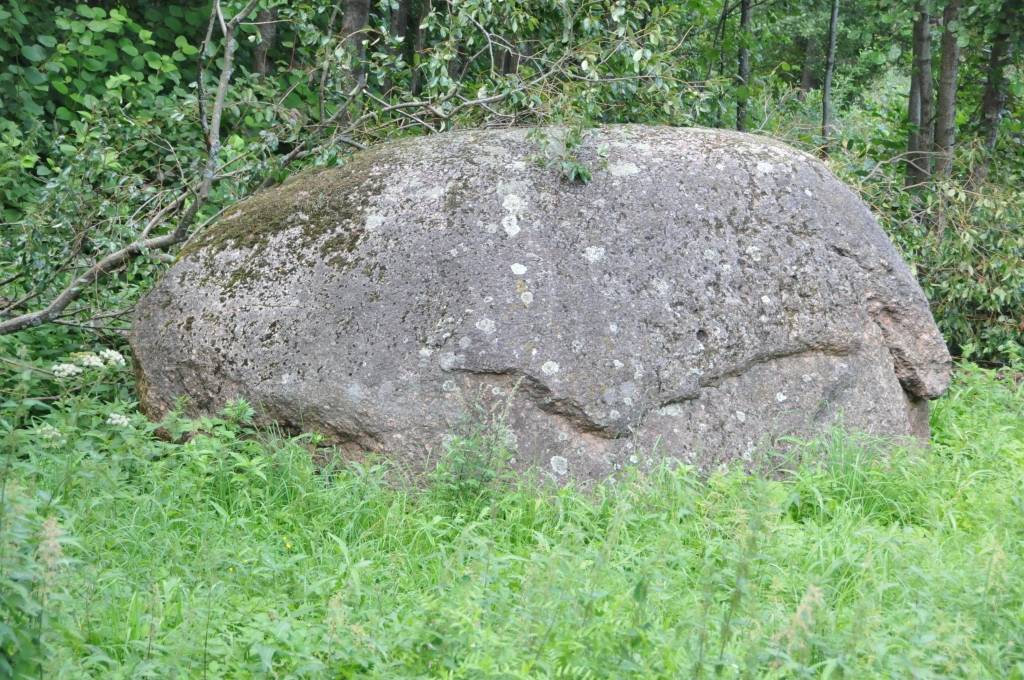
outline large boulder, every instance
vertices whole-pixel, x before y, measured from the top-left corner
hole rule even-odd
[[[323,433],[353,455],[372,449],[421,471],[436,462],[450,434],[481,418],[504,422],[517,469],[536,465],[558,479],[597,480],[630,463],[669,456],[705,468],[778,445],[782,436],[810,437],[834,425],[894,437],[928,437],[928,402],[947,389],[951,361],[919,286],[864,204],[813,157],[763,137],[722,131],[626,126],[592,129],[574,154],[593,171],[588,185],[567,182],[538,158],[540,146],[525,130],[477,130],[403,140],[359,153],[342,167],[306,173],[238,204],[186,247],[178,261],[138,306],[132,337],[143,406],[157,417],[184,395],[192,412],[209,412],[240,396],[250,401],[265,420]]]

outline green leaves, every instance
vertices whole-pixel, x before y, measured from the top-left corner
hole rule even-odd
[[[30,44],[31,45],[26,45],[21,48],[21,55],[26,59],[32,62],[40,62],[46,58],[46,52],[40,45]]]

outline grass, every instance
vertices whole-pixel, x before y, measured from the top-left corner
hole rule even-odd
[[[436,678],[957,677],[1024,678],[1024,388],[1011,375],[962,366],[950,394],[935,404],[933,450],[873,454],[871,443],[837,433],[814,445],[820,464],[804,464],[780,481],[731,472],[700,480],[685,468],[640,474],[589,493],[477,476],[473,485],[451,475],[466,463],[447,466],[425,488],[386,485],[383,466],[314,468],[307,438],[289,439],[246,427],[247,408],[237,404],[218,420],[168,422],[170,433],[196,432],[186,444],[166,443],[132,408],[124,369],[109,368],[57,383],[28,369],[5,384],[1,601],[10,632],[0,626],[0,645],[13,673],[45,678],[306,677]],[[108,424],[110,412],[129,414],[128,426]],[[48,389],[60,399],[37,399],[32,392]]]

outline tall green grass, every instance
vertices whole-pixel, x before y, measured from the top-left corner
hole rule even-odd
[[[586,493],[483,474],[464,482],[471,446],[423,487],[387,484],[383,465],[313,465],[311,437],[285,438],[247,427],[248,410],[239,404],[219,419],[167,422],[171,437],[192,433],[186,444],[158,439],[119,387],[96,393],[85,378],[68,381],[41,412],[17,406],[32,395],[8,388],[3,478],[1,605],[9,630],[0,629],[0,656],[28,678],[369,677],[373,678],[1024,677],[1024,391],[1017,376],[962,366],[950,394],[934,405],[932,450],[877,454],[870,443],[837,433],[815,444],[812,458],[777,481],[731,472],[700,480],[686,467],[636,474]],[[110,384],[125,384],[121,369],[105,369]],[[109,424],[111,411],[129,415],[129,425]]]

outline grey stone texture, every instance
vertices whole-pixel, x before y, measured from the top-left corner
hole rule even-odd
[[[815,158],[770,139],[735,132],[639,126],[610,126],[591,130],[575,154],[594,171],[590,184],[569,183],[537,158],[541,147],[525,130],[475,130],[402,140],[360,153],[342,167],[309,172],[242,202],[193,242],[137,308],[132,337],[143,405],[156,418],[186,395],[190,412],[213,412],[234,397],[250,400],[264,420],[323,433],[350,454],[376,450],[414,471],[432,468],[452,433],[477,418],[504,422],[516,470],[536,466],[557,480],[596,481],[627,465],[669,457],[706,469],[782,445],[783,437],[812,437],[836,424],[879,435],[928,437],[928,402],[947,389],[951,360],[918,284],[865,205]]]

